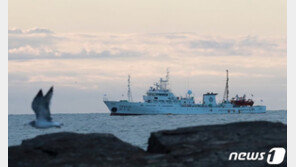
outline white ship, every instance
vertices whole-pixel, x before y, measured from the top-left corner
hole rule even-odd
[[[154,84],[147,92],[143,97],[144,102],[133,102],[131,93],[130,84],[130,75],[128,81],[128,100],[110,101],[105,97],[104,102],[107,106],[111,113],[111,115],[142,115],[165,114],[231,114],[254,113],[266,113],[266,106],[259,105],[253,106],[254,103],[252,99],[246,99],[246,96],[240,97],[237,96],[228,101],[229,92],[228,85],[229,78],[228,77],[228,70],[226,70],[227,74],[226,84],[223,101],[220,103],[216,103],[216,97],[217,93],[209,92],[203,95],[203,99],[202,103],[196,103],[192,95],[192,91],[188,90],[186,97],[176,97],[171,91],[168,87],[169,81],[169,73],[168,71],[165,79],[161,78],[159,82]]]

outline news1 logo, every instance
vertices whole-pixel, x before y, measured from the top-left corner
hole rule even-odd
[[[276,165],[282,163],[285,157],[286,152],[285,148],[279,147],[275,147],[266,152],[231,152],[229,156],[228,160],[232,160],[247,161],[263,161],[265,158],[268,164]]]

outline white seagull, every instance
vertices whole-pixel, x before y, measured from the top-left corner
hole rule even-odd
[[[41,88],[33,100],[32,104],[32,108],[35,113],[36,117],[36,120],[29,123],[32,126],[36,128],[45,128],[56,127],[60,128],[62,125],[62,124],[57,122],[53,122],[51,117],[50,114],[50,109],[49,107],[52,95],[53,95],[53,85],[44,97]]]

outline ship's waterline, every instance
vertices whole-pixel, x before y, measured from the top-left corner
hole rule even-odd
[[[183,107],[177,104],[155,104],[139,103],[135,102],[119,101],[105,101],[105,103],[110,111],[111,111],[111,115],[144,115],[165,114],[219,114],[234,114],[255,113],[265,113],[266,111],[266,106],[242,107],[188,107]]]

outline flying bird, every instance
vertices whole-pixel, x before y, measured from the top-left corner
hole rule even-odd
[[[57,127],[61,127],[62,125],[62,124],[57,122],[53,122],[51,117],[50,114],[50,109],[49,107],[50,103],[53,93],[53,85],[49,90],[45,96],[44,97],[41,88],[33,100],[32,104],[32,108],[35,113],[36,117],[36,120],[29,123],[32,126],[36,128],[46,128]]]

